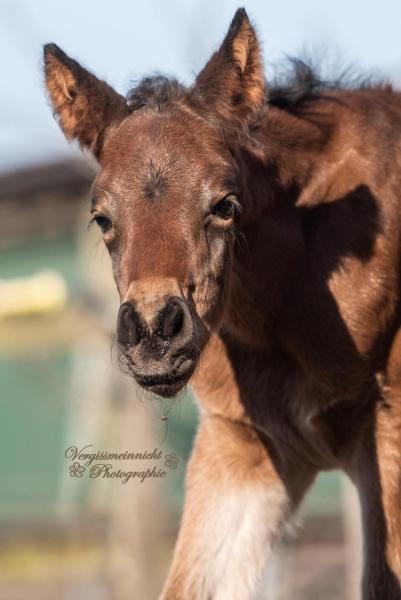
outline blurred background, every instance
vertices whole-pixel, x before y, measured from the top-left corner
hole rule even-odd
[[[53,41],[124,94],[135,80],[150,72],[167,72],[188,84],[221,40],[238,4],[234,1],[156,0],[140,1],[69,0],[68,4],[54,0],[0,0],[0,51],[2,70],[0,105],[0,599],[9,600],[155,600],[169,564],[183,500],[183,477],[197,422],[196,406],[189,392],[174,405],[141,399],[130,380],[119,371],[112,343],[118,300],[111,277],[109,260],[96,229],[87,230],[89,190],[96,166],[66,142],[52,118],[45,96],[41,70],[42,44]],[[285,55],[322,55],[326,75],[350,64],[389,78],[395,85],[401,81],[401,3],[389,0],[371,4],[361,0],[322,3],[317,0],[266,2],[256,0],[243,3],[260,34],[269,77]],[[257,600],[358,598],[360,539],[358,509],[353,488],[339,473],[322,474],[301,509],[295,535],[282,542],[261,583]],[[118,480],[71,476],[72,461],[64,456],[70,445],[81,447],[91,444],[97,450],[138,452],[157,448],[180,459],[176,469],[166,467],[167,477],[122,485]],[[121,468],[136,468],[140,465],[121,461]],[[155,466],[153,460],[141,462],[140,468]],[[160,418],[168,412],[168,428]]]

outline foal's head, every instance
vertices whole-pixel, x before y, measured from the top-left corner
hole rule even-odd
[[[161,77],[147,78],[125,99],[52,44],[45,46],[46,84],[55,114],[65,135],[93,153],[99,162],[100,170],[94,183],[91,209],[93,218],[101,230],[112,261],[114,275],[121,299],[117,325],[118,343],[129,361],[132,373],[141,386],[167,397],[175,395],[186,383],[194,371],[201,352],[211,332],[221,321],[229,285],[232,259],[230,242],[241,205],[241,189],[232,141],[264,105],[264,75],[257,39],[244,10],[238,10],[220,49],[213,55],[190,89],[185,89],[176,82]]]

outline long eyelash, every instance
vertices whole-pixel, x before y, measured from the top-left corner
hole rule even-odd
[[[239,201],[237,200],[230,200],[234,206],[236,211],[239,213],[241,213],[243,209],[243,207]]]
[[[233,248],[235,242],[246,252],[249,258],[251,258],[251,254],[247,240],[244,234],[233,224],[229,227],[228,232],[228,240],[232,248]]]

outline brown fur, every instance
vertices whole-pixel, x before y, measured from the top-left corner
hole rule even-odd
[[[121,97],[51,45],[46,52],[47,84],[53,107],[67,136],[77,138],[83,146],[94,149],[102,166],[94,186],[93,211],[103,229],[122,303],[119,325],[120,344],[135,378],[145,387],[171,397],[190,379],[200,401],[201,422],[188,472],[186,506],[172,567],[161,599],[168,600],[244,600],[250,598],[269,548],[319,470],[341,468],[354,480],[361,499],[365,541],[364,600],[401,599],[401,358],[400,308],[401,172],[401,94],[383,86],[349,89],[334,87],[292,101],[266,90],[257,38],[244,10],[239,10],[219,51],[214,54],[189,91],[165,79],[145,80],[123,106]],[[240,204],[242,211],[228,212]]]

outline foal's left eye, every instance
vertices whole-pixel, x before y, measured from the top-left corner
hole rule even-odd
[[[229,195],[224,198],[214,205],[211,211],[212,214],[221,219],[225,220],[229,220],[233,217],[237,201],[235,195]]]
[[[106,233],[111,227],[111,220],[105,216],[103,215],[97,214],[93,217],[93,221],[95,221],[103,233]]]

